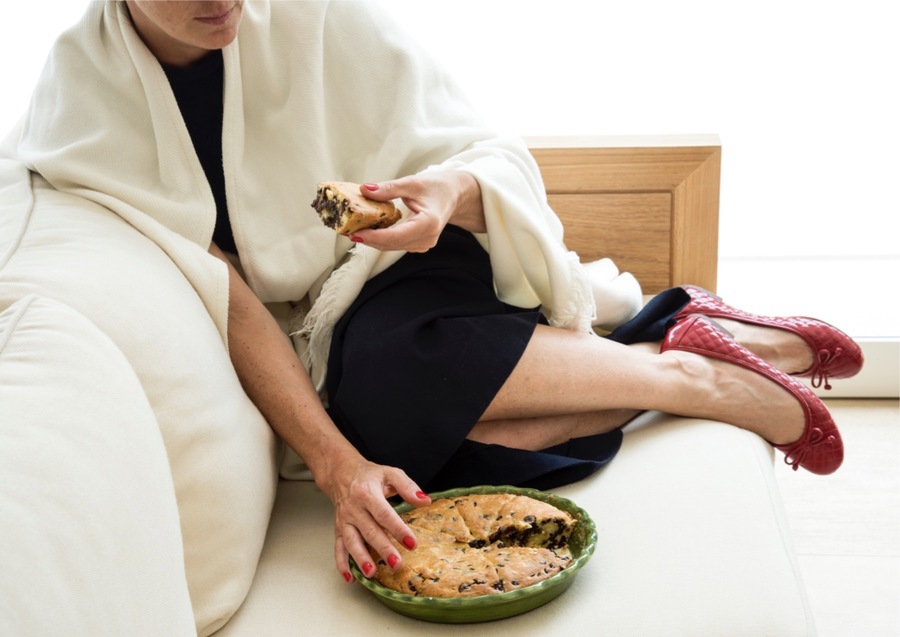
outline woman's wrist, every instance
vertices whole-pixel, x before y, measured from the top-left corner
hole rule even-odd
[[[466,171],[451,171],[455,179],[454,189],[457,199],[449,222],[471,232],[480,233],[486,232],[481,190],[480,185],[475,177]]]
[[[313,453],[308,453],[305,460],[317,487],[333,501],[339,495],[335,491],[340,476],[349,472],[351,468],[361,461],[362,457],[356,449],[342,438],[330,438],[326,444],[319,450]]]

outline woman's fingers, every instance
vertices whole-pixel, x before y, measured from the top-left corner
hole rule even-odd
[[[405,502],[414,506],[424,506],[430,504],[431,500],[429,496],[419,488],[418,484],[407,476],[405,472],[399,469],[388,468],[388,479],[385,484],[384,497],[391,497],[398,494]],[[389,504],[383,511],[387,518],[378,518],[383,527],[387,528],[392,534],[396,538],[408,548],[413,548],[415,541],[410,529]],[[413,546],[409,546],[411,538]]]
[[[394,493],[385,493],[387,497],[394,495],[398,495],[406,502],[414,506],[424,506],[430,504],[431,500],[429,496],[423,491],[419,487],[416,482],[411,479],[402,470],[397,470],[397,475],[393,479],[391,483],[394,489]]]
[[[369,198],[381,201],[401,199],[411,213],[404,221],[384,229],[359,231],[351,235],[351,239],[382,251],[424,252],[433,248],[454,211],[457,195],[446,173],[427,173],[376,183],[368,183],[360,185],[360,193]]]
[[[388,228],[374,230],[370,229],[357,231],[351,235],[351,239],[382,251],[392,251],[401,250],[409,252],[426,252],[435,246],[443,228],[443,224],[440,218],[428,212],[420,212],[410,216],[405,220]]]
[[[335,556],[335,562],[339,572],[347,583],[351,583],[353,579],[350,568],[347,549],[342,536],[338,534],[336,536],[334,548]]]
[[[416,546],[415,536],[386,499],[397,493],[412,505],[426,505],[431,501],[405,473],[397,469],[371,464],[368,473],[357,482],[350,497],[342,499],[336,506],[335,533],[335,558],[338,569],[346,579],[345,573],[349,572],[348,553],[367,577],[373,576],[376,570],[376,560],[381,559],[392,568],[397,568],[403,562],[396,544],[401,544],[410,550]],[[374,559],[372,551],[378,556]]]
[[[405,177],[378,183],[365,183],[360,186],[360,193],[365,197],[379,201],[388,201],[399,198],[401,199],[414,198],[423,193],[424,187],[422,179],[416,176]]]
[[[375,560],[368,550],[357,528],[352,525],[343,525],[341,528],[341,534],[336,541],[336,554],[340,551],[338,559],[348,563],[348,555],[353,559],[359,568],[366,577],[372,577],[376,571]],[[349,573],[349,567],[344,571]],[[340,548],[338,544],[344,545]]]

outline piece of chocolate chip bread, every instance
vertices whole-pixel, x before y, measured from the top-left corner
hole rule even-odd
[[[360,193],[359,184],[347,182],[322,182],[317,185],[316,197],[311,204],[323,223],[340,234],[347,235],[362,229],[371,228],[375,229],[389,227],[401,219],[401,215],[393,203],[377,201],[365,197]]]

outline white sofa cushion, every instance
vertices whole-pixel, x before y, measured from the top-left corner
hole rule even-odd
[[[277,478],[275,437],[267,423],[243,392],[220,335],[196,293],[170,259],[157,246],[109,210],[81,198],[56,191],[35,175],[30,178],[20,165],[0,159],[0,310],[32,293],[63,301],[87,317],[118,346],[137,374],[156,417],[170,461],[182,527],[187,577],[199,635],[207,635],[223,624],[241,603],[252,581],[270,515]]]
[[[685,419],[649,412],[627,427],[622,449],[611,463],[589,479],[555,490],[587,509],[598,526],[598,550],[567,592],[545,606],[520,616],[474,627],[482,637],[517,635],[608,635],[618,637],[692,637],[718,635],[733,637],[796,637],[814,635],[813,622],[773,472],[773,449],[757,436],[722,423]],[[421,636],[454,635],[467,627],[425,623],[392,612],[360,585],[347,586],[334,569],[330,549],[333,538],[330,503],[311,483],[282,482],[260,566],[246,603],[216,637],[253,637],[257,635],[289,635],[314,616],[317,635]]]
[[[133,370],[112,342],[80,314],[57,302],[29,296],[0,313],[0,522],[0,635],[70,635],[76,637],[194,635],[194,625],[185,575],[179,519],[167,457],[155,418]]]

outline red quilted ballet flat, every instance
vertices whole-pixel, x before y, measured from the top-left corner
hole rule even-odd
[[[841,465],[843,458],[843,444],[838,430],[827,408],[813,392],[799,381],[779,370],[737,343],[719,327],[703,315],[695,314],[678,323],[669,330],[659,351],[677,350],[695,353],[741,366],[768,378],[790,392],[800,403],[805,415],[805,428],[799,439],[791,444],[773,446],[785,453],[785,462],[796,470],[801,466],[813,473],[824,475],[832,473]]]
[[[814,362],[807,370],[791,375],[811,378],[811,385],[816,388],[823,386],[827,390],[832,389],[828,378],[848,378],[857,374],[863,366],[863,355],[859,347],[848,335],[836,328],[820,320],[806,317],[768,317],[752,314],[732,307],[726,304],[717,296],[701,288],[694,286],[682,286],[691,297],[691,302],[674,317],[676,321],[693,314],[700,314],[714,318],[727,318],[746,323],[778,328],[792,332],[802,337],[813,353]]]

